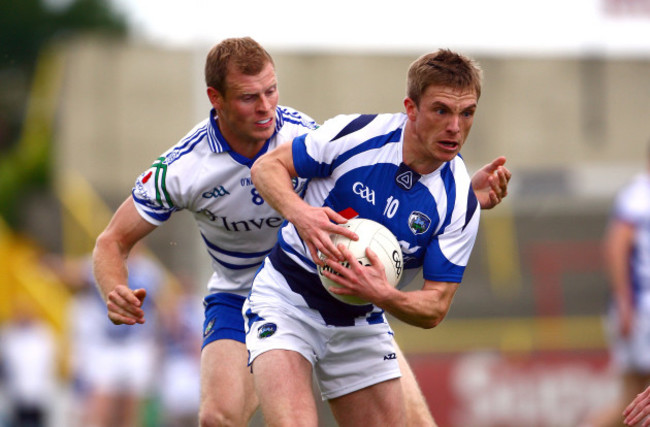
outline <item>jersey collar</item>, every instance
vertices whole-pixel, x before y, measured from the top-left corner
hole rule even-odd
[[[217,122],[217,116],[216,111],[213,107],[210,112],[209,119],[209,125],[207,131],[208,142],[211,149],[214,153],[218,153],[231,151],[231,148],[227,141],[220,131]],[[281,128],[283,123],[282,114],[281,116],[279,107],[276,107],[276,128],[272,136],[266,142],[262,152],[265,152],[268,146],[269,141],[276,135]]]

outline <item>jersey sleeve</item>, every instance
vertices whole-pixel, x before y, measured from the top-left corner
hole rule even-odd
[[[300,177],[309,178],[329,176],[336,165],[338,157],[346,153],[352,153],[357,145],[365,140],[362,134],[368,130],[367,125],[378,115],[355,114],[357,115],[340,115],[328,120],[321,126],[312,132],[298,137],[293,140],[292,151],[295,170]]]
[[[183,208],[182,204],[176,194],[178,187],[179,178],[174,176],[174,173],[170,171],[169,163],[164,156],[157,159],[150,168],[143,172],[136,180],[132,192],[132,196],[137,210],[145,220],[155,225],[160,225],[169,219],[172,213]]]
[[[461,281],[475,242],[478,230],[480,218],[480,210],[478,202],[470,184],[463,182],[457,192],[450,221],[447,225],[432,238],[426,250],[424,262],[423,275],[426,280],[445,282],[460,283]]]
[[[650,209],[650,204],[647,200],[647,196],[643,192],[640,183],[641,180],[637,178],[635,182],[629,185],[620,192],[615,201],[613,215],[615,219],[634,225],[637,225],[644,221],[647,216],[647,210]]]
[[[331,168],[330,164],[322,162],[314,158],[307,150],[306,141],[307,135],[303,135],[293,139],[292,151],[294,167],[298,176],[304,178],[323,177],[329,175]]]

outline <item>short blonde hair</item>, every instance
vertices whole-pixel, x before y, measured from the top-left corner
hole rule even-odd
[[[261,72],[264,67],[269,63],[274,64],[273,60],[269,53],[258,43],[250,37],[244,37],[242,38],[228,38],[215,45],[210,51],[207,56],[205,66],[205,77],[206,85],[215,89],[225,97],[227,89],[226,78],[231,68],[246,75],[255,75]]]
[[[436,85],[461,89],[471,89],[475,91],[478,100],[481,94],[482,76],[482,71],[477,62],[470,58],[447,49],[443,49],[421,56],[410,65],[407,80],[407,96],[419,106],[420,99],[427,88],[432,85]]]

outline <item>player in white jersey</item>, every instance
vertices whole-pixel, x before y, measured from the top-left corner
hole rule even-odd
[[[247,320],[246,342],[264,417],[271,425],[317,425],[316,405],[310,392],[313,373],[339,425],[406,425],[406,412],[399,380],[400,373],[391,330],[384,316],[385,311],[405,322],[424,328],[435,327],[445,317],[462,276],[477,234],[480,212],[463,160],[458,155],[470,131],[481,90],[481,70],[474,61],[446,49],[420,57],[409,67],[405,114],[342,115],[324,123],[320,128],[259,158],[251,172],[257,189],[290,223],[282,228],[279,240],[256,277],[243,311]],[[361,266],[341,244],[336,249],[329,236],[334,233],[356,238],[352,231],[336,225],[353,216],[372,219],[386,225],[400,241],[407,271],[423,269],[424,283],[420,291],[403,292],[390,286],[376,255],[367,249],[371,266]],[[328,258],[323,262],[341,276],[329,272],[325,274],[344,288],[332,291],[344,295],[356,295],[372,303],[364,306],[351,306],[334,299],[321,285],[315,266],[323,263],[319,251]],[[291,193],[291,178],[310,178],[303,200]],[[337,262],[348,261],[349,270]],[[406,275],[404,283],[414,276]]]
[[[76,266],[66,273],[67,282],[75,291],[75,296],[69,310],[69,331],[71,335],[73,373],[78,384],[82,425],[108,426],[117,424],[127,426],[136,425],[144,412],[146,401],[152,394],[156,376],[160,366],[158,362],[160,348],[157,333],[159,312],[154,301],[159,301],[158,296],[162,293],[165,279],[162,269],[145,255],[132,253],[128,262],[130,286],[135,289],[145,288],[149,297],[143,304],[148,314],[147,324],[131,327],[124,325],[114,325],[106,321],[104,304],[96,290],[89,257],[70,264]]]
[[[131,246],[162,224],[176,211],[187,210],[194,216],[211,258],[214,273],[208,284],[210,293],[205,299],[204,341],[201,359],[201,425],[246,425],[258,404],[248,366],[241,309],[254,274],[277,240],[277,233],[284,219],[257,194],[250,178],[250,167],[257,158],[280,144],[313,129],[315,125],[308,116],[285,107],[278,107],[277,83],[272,58],[251,38],[224,40],[212,49],[206,62],[206,77],[208,95],[214,109],[209,118],[198,125],[138,178],[132,194],[118,210],[108,227],[98,238],[94,256],[96,277],[106,301],[110,319],[117,323],[142,323],[145,315],[139,306],[143,292],[125,287],[126,270],[122,267]],[[498,158],[475,174],[475,187],[484,208],[494,207],[505,196],[510,173],[503,166],[504,158]],[[414,402],[408,408],[430,419],[426,405],[408,365],[404,363],[406,396]],[[297,179],[292,184],[294,193],[301,194],[305,182]]]
[[[612,302],[607,318],[607,330],[610,341],[611,360],[622,381],[622,393],[620,401],[615,402],[610,408],[593,417],[591,422],[593,426],[619,424],[624,407],[628,403],[650,383],[650,163],[649,170],[638,176],[617,194],[605,239],[605,258],[612,295]]]
[[[241,308],[255,272],[276,241],[277,231],[284,220],[256,193],[250,178],[250,168],[256,158],[280,144],[315,128],[315,122],[306,115],[278,105],[278,91],[273,61],[269,54],[251,38],[223,40],[208,53],[205,70],[208,96],[213,108],[208,117],[165,153],[137,179],[132,195],[120,207],[103,233],[98,237],[94,254],[94,273],[107,305],[109,318],[115,323],[144,323],[144,312],[140,306],[146,294],[142,289],[129,289],[126,285],[127,272],[124,263],[132,246],[164,222],[176,211],[187,210],[193,215],[212,260],[214,273],[208,284],[210,293],[205,299],[204,343],[201,359],[201,425],[245,425],[257,406],[251,376],[246,367],[247,354],[244,343],[244,329]],[[300,192],[303,184],[296,180],[295,190]]]
[[[132,195],[138,213],[155,226],[162,225],[175,211],[186,210],[193,216],[212,261],[214,272],[207,286],[210,292],[226,292],[244,297],[248,294],[255,272],[276,241],[276,233],[284,220],[258,195],[250,177],[250,168],[257,157],[274,148],[281,142],[291,139],[315,128],[315,122],[307,116],[287,107],[277,106],[275,110],[275,133],[265,143],[255,157],[248,158],[239,154],[231,148],[219,129],[214,109],[208,118],[200,123],[184,138],[153,163],[152,167],[138,177]],[[305,180],[294,180],[295,191],[300,194],[304,188]]]

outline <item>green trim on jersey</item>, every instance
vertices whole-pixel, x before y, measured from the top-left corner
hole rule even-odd
[[[165,157],[159,157],[152,165],[152,167],[156,168],[155,178],[156,200],[163,206],[162,195],[164,195],[168,205],[173,208],[174,205],[167,191],[165,182],[166,178],[167,170],[167,165],[164,163]]]

